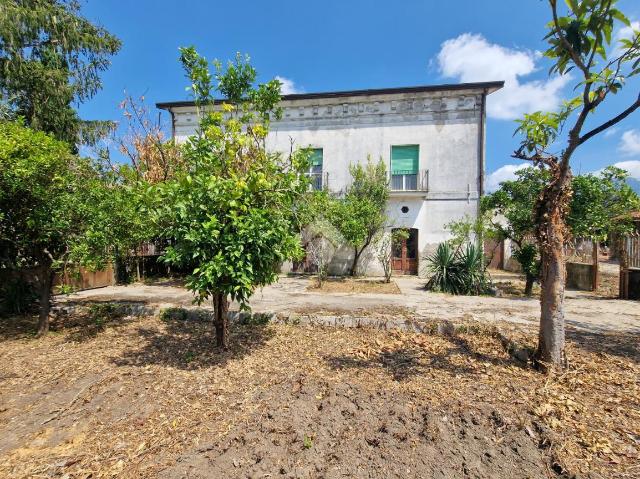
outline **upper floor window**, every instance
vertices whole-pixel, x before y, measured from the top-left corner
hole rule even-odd
[[[323,174],[322,176],[323,168],[323,148],[316,148],[312,150],[310,160],[310,164],[308,172],[308,176],[310,177],[313,190],[322,190],[323,186]]]
[[[412,191],[418,189],[419,155],[419,145],[402,145],[400,146],[392,146],[391,151],[391,190],[396,191]]]

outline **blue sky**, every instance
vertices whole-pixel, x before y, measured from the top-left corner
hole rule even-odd
[[[517,144],[514,119],[524,111],[551,108],[562,98],[570,94],[575,81],[567,78],[547,78],[548,65],[538,52],[546,47],[542,40],[549,14],[546,0],[461,0],[445,2],[438,0],[401,0],[393,2],[376,0],[272,1],[247,0],[243,2],[182,0],[178,2],[165,0],[87,0],[83,6],[84,14],[122,39],[123,47],[103,77],[104,89],[90,101],[81,106],[81,115],[87,119],[120,119],[118,105],[126,91],[135,96],[145,94],[149,102],[187,99],[185,78],[178,62],[178,47],[192,44],[208,58],[229,59],[238,51],[249,54],[262,82],[279,75],[288,90],[309,92],[506,79],[508,88],[488,99],[487,168],[489,188],[511,175],[519,165],[509,156]],[[622,162],[636,178],[640,179],[640,112],[636,112],[612,131],[593,140],[576,155],[573,164],[575,172],[594,171],[607,165]],[[640,78],[636,78],[599,113],[598,119],[623,109],[640,91]],[[640,1],[621,0],[620,7],[633,21],[640,22]]]

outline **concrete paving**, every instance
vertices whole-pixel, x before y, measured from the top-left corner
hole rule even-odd
[[[475,320],[483,322],[505,321],[523,325],[536,326],[539,316],[539,303],[537,298],[453,296],[444,294],[428,292],[423,289],[424,279],[409,276],[393,278],[400,288],[401,294],[322,293],[306,289],[311,280],[307,277],[295,276],[281,276],[277,283],[256,291],[250,302],[253,312],[277,312],[318,313],[323,312],[351,314],[357,315],[362,310],[415,315],[416,319],[445,320]],[[566,307],[566,318],[568,327],[591,332],[626,332],[640,334],[640,302],[600,298],[590,293],[567,291]],[[177,282],[162,282],[152,285],[138,284],[100,288],[57,297],[57,303],[93,301],[124,301],[141,302],[151,305],[193,306],[193,295]]]

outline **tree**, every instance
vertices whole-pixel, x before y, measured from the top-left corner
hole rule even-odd
[[[75,260],[93,264],[97,267],[103,266],[107,259],[107,241],[100,239],[106,234],[113,234],[106,225],[102,225],[98,211],[110,211],[114,205],[107,205],[105,201],[93,201],[106,196],[99,173],[90,163],[71,154],[66,143],[54,139],[50,135],[27,128],[21,122],[0,122],[0,269],[7,271],[36,271],[40,308],[38,334],[42,335],[48,331],[51,287],[54,272],[66,262]]]
[[[619,26],[631,27],[628,18],[616,8],[617,0],[566,0],[567,12],[561,16],[556,0],[548,0],[552,18],[546,38],[549,46],[544,55],[554,61],[550,73],[566,75],[573,71],[580,76],[576,88],[582,92],[579,96],[565,101],[558,112],[536,112],[524,115],[517,130],[523,137],[520,146],[513,154],[515,158],[530,161],[548,171],[549,177],[536,204],[534,214],[535,232],[541,254],[541,311],[538,347],[535,355],[538,360],[559,368],[566,364],[564,302],[565,269],[563,248],[567,233],[567,213],[571,197],[571,160],[575,152],[586,142],[625,119],[640,107],[640,95],[616,116],[595,119],[596,115],[603,116],[601,105],[612,95],[623,89],[628,80],[640,73],[640,32],[634,30],[631,38],[622,38],[617,45],[612,45],[613,31]],[[563,144],[559,152],[550,151],[557,144]],[[595,126],[586,127],[589,119],[597,122]]]
[[[256,72],[247,59],[239,55],[224,68],[218,61],[214,75],[209,72],[208,62],[191,47],[181,49],[181,61],[189,79],[200,117],[200,125],[197,133],[186,142],[183,152],[185,171],[155,187],[157,220],[171,244],[163,255],[166,262],[190,268],[185,286],[195,293],[199,303],[212,296],[217,346],[228,347],[228,303],[230,298],[240,303],[241,308],[248,309],[248,300],[256,288],[276,281],[281,262],[301,254],[295,208],[308,190],[309,183],[303,172],[308,165],[308,152],[296,150],[287,156],[266,151],[265,141],[271,116],[279,117],[280,85],[277,79],[254,87]],[[214,76],[225,102],[216,105],[212,96]]]
[[[72,104],[89,100],[101,87],[100,73],[109,66],[109,57],[117,53],[121,45],[119,40],[103,28],[95,25],[80,15],[80,3],[76,0],[4,0],[0,9],[0,93],[2,101],[16,117],[23,117],[27,126],[53,134],[57,138],[73,145],[77,143],[82,124]]]
[[[124,132],[114,132],[113,139],[120,153],[124,155],[130,161],[130,165],[124,165],[127,171],[122,171],[123,165],[108,162],[113,171],[124,175],[128,181],[143,181],[151,185],[174,177],[177,171],[184,167],[179,148],[174,139],[166,139],[159,115],[157,121],[153,121],[148,107],[143,96],[137,99],[130,95],[126,95],[120,105],[125,121]]]
[[[516,245],[512,253],[521,265],[526,278],[525,293],[530,296],[534,281],[538,279],[540,268],[540,255],[538,246],[534,236],[536,228],[533,215],[534,207],[549,177],[549,172],[545,169],[530,167],[516,171],[516,179],[502,182],[497,190],[482,199],[483,214],[494,213],[494,217],[491,221],[492,227],[500,237],[509,239]],[[614,221],[615,218],[638,208],[640,199],[626,182],[627,172],[616,167],[607,167],[602,172],[575,176],[572,181],[572,195],[567,212],[567,237],[588,238],[603,241],[611,233],[628,231],[630,226],[628,222]]]
[[[386,283],[390,283],[393,271],[393,250],[395,245],[404,240],[408,239],[410,235],[408,230],[403,228],[398,228],[386,233],[381,234],[377,241],[375,241],[375,251],[376,257],[382,266],[385,280]]]
[[[353,259],[350,271],[351,277],[357,274],[359,261],[364,250],[369,246],[382,230],[387,222],[386,206],[389,195],[389,188],[386,167],[382,159],[375,165],[369,158],[365,165],[360,164],[350,165],[349,169],[352,177],[352,183],[347,188],[344,197],[332,203],[330,214],[330,221],[343,238],[353,249]]]
[[[632,230],[632,222],[613,220],[640,208],[640,198],[626,181],[629,175],[625,170],[610,165],[598,174],[577,175],[573,178],[572,185],[573,192],[567,222],[569,229],[574,237],[592,238],[598,241],[603,241],[613,233],[626,233]]]
[[[525,293],[528,297],[532,294],[533,286],[539,275],[540,256],[537,245],[534,240],[535,226],[532,211],[548,177],[548,171],[531,167],[516,171],[516,180],[502,182],[498,190],[482,198],[482,209],[485,214],[496,213],[491,221],[492,227],[499,237],[509,239],[515,246],[512,252],[514,257],[520,264],[525,275]]]

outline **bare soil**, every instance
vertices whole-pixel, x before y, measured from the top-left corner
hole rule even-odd
[[[0,322],[0,477],[128,478],[281,477],[337,477],[538,478],[577,474],[581,477],[638,477],[640,444],[640,349],[635,334],[570,332],[569,343],[570,368],[562,374],[543,375],[508,356],[490,330],[474,324],[453,338],[363,329],[316,328],[288,325],[233,325],[230,351],[216,350],[210,323],[125,318],[93,324],[88,320],[53,325],[53,334],[38,340],[29,335],[34,319]],[[536,335],[503,323],[504,330],[520,343],[532,347]]]
[[[364,293],[387,294],[401,294],[401,290],[394,281],[387,283],[383,280],[371,279],[337,278],[330,278],[324,281],[321,286],[316,278],[312,278],[307,290],[314,292],[331,293],[355,293],[360,294]]]

